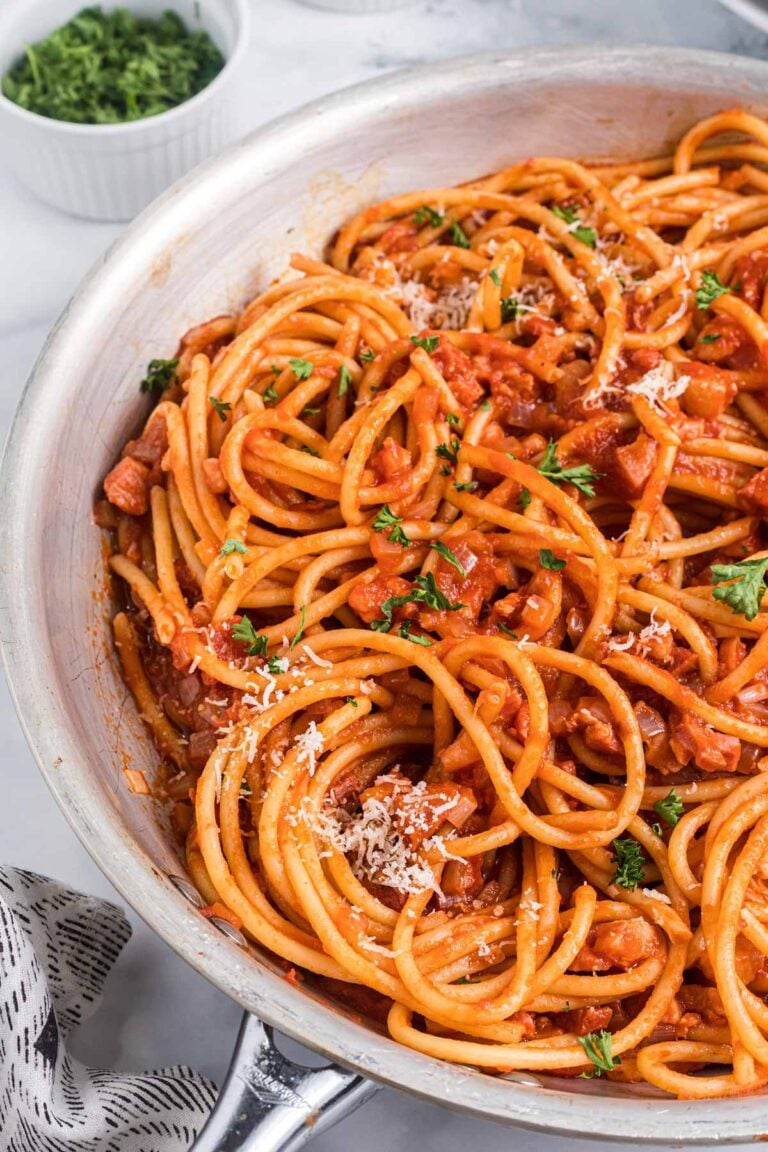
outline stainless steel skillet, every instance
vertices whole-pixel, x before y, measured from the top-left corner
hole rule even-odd
[[[687,1103],[662,1098],[651,1091],[585,1081],[507,1080],[435,1061],[395,1045],[306,983],[296,988],[268,958],[199,916],[186,896],[182,870],[162,815],[153,802],[127,793],[120,767],[152,768],[156,756],[121,681],[111,652],[99,535],[89,514],[102,477],[143,414],[137,383],[149,357],[171,355],[179,333],[200,320],[236,307],[280,270],[293,249],[318,251],[337,225],[362,205],[393,192],[462,180],[535,153],[614,158],[660,153],[699,116],[741,102],[764,114],[768,108],[768,63],[693,51],[631,49],[497,53],[406,72],[340,93],[266,127],[183,181],[141,216],[87,278],[47,341],[20,404],[0,474],[0,622],[7,672],[26,735],[55,797],[90,853],[130,904],[181,956],[252,1013],[220,1108],[198,1149],[258,1148],[261,1152],[292,1147],[370,1092],[367,1081],[385,1083],[455,1109],[514,1125],[565,1135],[664,1144],[729,1143],[759,1138],[768,1127],[764,1099]],[[299,1070],[279,1055],[259,1018],[322,1053],[334,1063],[323,1072]]]

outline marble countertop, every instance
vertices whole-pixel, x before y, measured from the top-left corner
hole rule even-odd
[[[246,106],[254,127],[317,96],[395,68],[491,48],[609,43],[681,44],[758,56],[768,54],[768,39],[710,0],[427,0],[391,14],[351,16],[317,10],[290,0],[253,0],[255,24]],[[134,1071],[187,1062],[221,1082],[234,1041],[241,1013],[235,1004],[191,970],[130,913],[134,934],[109,981],[102,1007],[77,1038],[75,1053],[89,1063]],[[66,217],[34,200],[4,169],[0,152],[0,426],[5,434],[27,375],[49,329],[89,266],[121,232],[121,226],[90,223]],[[74,837],[45,787],[26,746],[5,687],[0,689],[0,763],[3,803],[0,807],[0,861],[46,873],[90,893],[120,900]],[[507,1130],[433,1107],[384,1090],[363,1109],[314,1142],[313,1150],[328,1152],[364,1141],[368,1152],[389,1152],[411,1146],[453,1152],[471,1145],[489,1152],[523,1146],[530,1152],[566,1152],[566,1140]]]

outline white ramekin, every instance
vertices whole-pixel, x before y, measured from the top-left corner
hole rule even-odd
[[[0,94],[0,136],[3,158],[19,180],[41,199],[73,215],[102,220],[129,220],[179,177],[218,150],[239,133],[238,83],[244,62],[249,28],[249,0],[141,0],[127,5],[139,15],[156,16],[169,7],[178,12],[190,29],[202,28],[212,36],[226,58],[226,65],[212,83],[190,100],[169,111],[150,118],[117,125],[83,125],[53,120],[24,110]],[[0,7],[0,70],[3,76],[27,44],[43,38],[83,8],[83,0],[4,0]]]
[[[371,14],[388,12],[420,2],[420,0],[301,0],[305,4],[317,8],[349,14]]]

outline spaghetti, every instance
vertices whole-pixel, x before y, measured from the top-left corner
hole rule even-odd
[[[186,333],[175,360],[153,363],[145,385],[159,401],[108,477],[97,520],[114,533],[111,565],[125,596],[113,626],[125,678],[168,770],[152,787],[171,800],[189,871],[210,909],[231,919],[250,939],[373,1017],[383,1012],[392,1037],[429,1055],[497,1072],[524,1070],[644,1081],[687,1099],[745,1094],[768,1084],[768,547],[760,529],[768,504],[768,125],[739,109],[698,123],[667,158],[613,165],[535,158],[464,186],[400,195],[369,208],[339,230],[324,261],[294,255],[290,271],[235,317],[221,316]]]

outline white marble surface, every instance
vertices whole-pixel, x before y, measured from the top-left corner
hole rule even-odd
[[[635,43],[680,44],[759,55],[768,53],[768,40],[709,0],[430,0],[391,14],[349,17],[302,6],[292,0],[253,0],[255,31],[246,110],[253,127],[318,95],[398,67],[483,49],[544,44]],[[131,913],[135,934],[111,978],[100,1013],[78,1036],[77,1054],[92,1063],[135,1070],[184,1061],[220,1080],[238,1027],[239,1009],[177,958]],[[0,148],[0,426],[5,433],[25,379],[47,331],[90,264],[120,232],[117,226],[88,223],[65,217],[33,200],[4,169]],[[4,689],[0,694],[0,860],[42,871],[82,889],[118,899],[72,834],[41,781]],[[389,1152],[408,1147],[457,1152],[472,1144],[487,1152],[520,1147],[535,1152],[565,1152],[567,1141],[510,1131],[453,1114],[387,1091],[312,1145],[319,1152],[343,1149],[363,1142],[368,1152]]]

